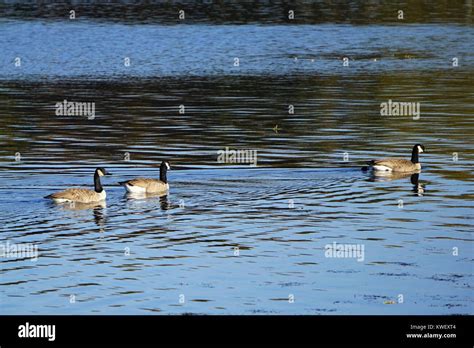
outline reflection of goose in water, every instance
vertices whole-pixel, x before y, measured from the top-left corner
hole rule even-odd
[[[412,191],[417,195],[422,197],[425,192],[424,185],[420,183],[419,182],[419,173],[416,173],[411,175],[411,183],[413,184],[413,188]]]
[[[170,209],[170,203],[168,199],[168,192],[159,192],[157,193],[126,193],[125,196],[134,206],[139,206],[146,203],[146,201],[153,201],[159,199],[161,209],[166,210]]]
[[[166,192],[158,192],[156,193],[126,193],[125,196],[127,199],[132,200],[140,200],[151,199],[156,198],[165,197],[169,194]]]
[[[376,172],[374,171],[370,173],[369,181],[378,182],[385,182],[402,179],[411,177],[411,176],[415,174],[419,174],[419,172],[414,173],[392,172]]]
[[[375,182],[386,182],[396,180],[404,179],[410,177],[410,181],[413,186],[412,190],[416,195],[421,196],[425,193],[424,184],[419,183],[419,177],[420,173],[418,172],[416,173],[387,173],[383,175],[379,173],[372,173],[368,180]]]
[[[171,207],[171,205],[168,199],[168,196],[166,195],[160,197],[160,206],[162,210],[169,210]]]
[[[62,204],[60,207],[65,210],[75,211],[92,209],[99,208],[106,208],[106,202],[104,201],[98,201],[100,202],[86,203],[74,202],[70,202],[66,204]]]
[[[98,202],[88,203],[70,202],[63,204],[59,205],[60,209],[68,211],[77,212],[89,210],[92,210],[94,216],[94,220],[97,226],[102,228],[105,226],[106,218],[106,214],[104,214],[104,210],[107,206],[105,201],[100,201]],[[79,213],[76,215],[84,215]]]

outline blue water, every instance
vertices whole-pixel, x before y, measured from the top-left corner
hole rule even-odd
[[[381,73],[386,70],[395,71],[439,69],[449,69],[452,65],[452,58],[457,57],[460,67],[473,69],[474,63],[472,52],[473,28],[459,25],[433,25],[429,24],[398,26],[382,25],[360,26],[343,24],[301,25],[221,25],[217,26],[203,25],[134,25],[81,21],[27,22],[7,20],[1,24],[0,48],[3,53],[0,59],[0,79],[44,78],[49,79],[79,78],[104,79],[151,78],[162,77],[238,75],[257,75],[326,74]],[[17,57],[21,58],[22,66],[17,68],[14,63]],[[349,57],[349,66],[343,66],[343,57]],[[125,66],[125,58],[130,58],[130,66]],[[234,66],[235,58],[239,59],[239,66]]]
[[[473,314],[473,237],[474,179],[473,26],[460,22],[432,23],[315,24],[254,23],[239,24],[209,22],[175,25],[80,18],[76,22],[53,18],[7,18],[0,22],[0,245],[32,243],[39,248],[38,261],[17,257],[0,257],[0,314]],[[92,173],[100,165],[114,174],[103,179],[108,201],[98,206],[56,206],[42,197],[68,187],[92,187]],[[409,158],[414,143],[423,143],[427,151],[421,155],[422,170],[417,181],[409,176],[375,177],[359,169],[369,159],[388,156]],[[158,165],[164,158],[171,162],[169,195],[139,199],[126,196],[117,182],[139,176],[158,177]],[[380,103],[389,100],[421,102],[421,118],[380,116]],[[96,102],[96,118],[55,116],[55,103],[65,100]],[[217,154],[226,147],[258,151],[258,166],[218,163]],[[326,257],[325,248],[333,243],[364,246],[363,259]],[[124,57],[131,57],[131,67],[124,66]],[[344,56],[349,57],[349,67],[342,66]],[[15,67],[15,57],[21,57],[21,67]],[[289,104],[295,106],[295,114],[288,114]],[[179,105],[187,106],[184,114],[179,113]],[[458,58],[459,66],[453,66],[452,57]]]

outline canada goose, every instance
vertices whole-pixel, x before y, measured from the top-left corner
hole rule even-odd
[[[425,149],[424,146],[420,144],[416,144],[413,148],[412,153],[411,160],[392,158],[388,158],[377,160],[373,160],[368,162],[369,166],[377,172],[413,172],[421,170],[421,166],[419,162],[419,153],[423,153]],[[366,169],[365,167],[362,169]]]
[[[94,190],[85,189],[79,188],[72,188],[62,191],[54,193],[45,197],[51,199],[56,203],[72,202],[83,203],[91,203],[101,201],[106,199],[106,193],[102,186],[100,181],[100,177],[106,175],[112,175],[103,168],[96,168],[94,175]]]
[[[137,194],[139,194],[165,192],[169,189],[169,185],[167,179],[167,172],[170,168],[169,162],[163,161],[160,166],[160,179],[140,178],[133,179],[127,181],[119,182],[120,185],[124,186],[127,192]]]

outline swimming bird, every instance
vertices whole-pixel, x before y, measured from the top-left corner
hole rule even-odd
[[[140,178],[133,179],[127,181],[119,182],[120,185],[124,186],[127,192],[132,193],[138,194],[153,193],[165,192],[169,190],[169,185],[167,179],[167,172],[170,168],[170,164],[166,161],[162,161],[160,168],[160,179]]]
[[[106,193],[101,184],[100,176],[112,175],[103,168],[96,168],[94,175],[94,190],[78,188],[70,188],[63,191],[57,192],[47,196],[44,198],[52,199],[56,203],[72,202],[83,203],[90,203],[102,201],[106,199]]]
[[[421,170],[421,165],[419,162],[419,154],[425,151],[425,147],[420,144],[416,144],[413,148],[412,153],[411,160],[393,158],[389,158],[374,160],[368,162],[369,166],[376,172],[413,172]],[[362,168],[366,170],[366,167]]]

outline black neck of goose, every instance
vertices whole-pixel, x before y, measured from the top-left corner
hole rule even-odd
[[[103,191],[103,188],[101,184],[100,177],[97,171],[96,171],[94,175],[94,187],[96,192],[99,193]]]
[[[160,181],[165,182],[163,183],[167,183],[167,169],[166,165],[161,165],[160,170]]]
[[[411,162],[415,164],[418,163],[419,163],[419,155],[417,147],[414,147],[412,152],[411,161]]]

